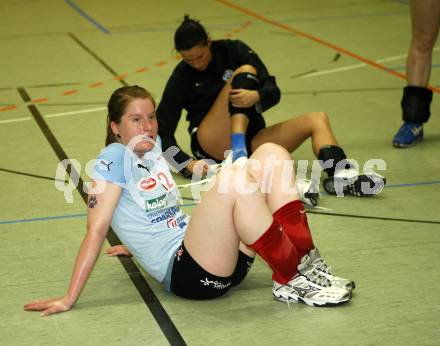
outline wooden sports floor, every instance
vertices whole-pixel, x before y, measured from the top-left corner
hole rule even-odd
[[[394,149],[390,143],[401,122],[400,104],[410,32],[408,1],[386,0],[204,0],[183,1],[49,0],[0,0],[0,240],[0,332],[2,345],[350,345],[438,345],[440,338],[440,96],[436,90],[431,108],[432,116],[425,128],[425,141],[410,149]],[[151,90],[158,101],[168,76],[177,62],[172,40],[174,31],[186,13],[201,20],[214,39],[230,38],[243,40],[261,56],[282,90],[282,101],[265,115],[269,125],[309,111],[328,111],[338,141],[349,156],[362,164],[372,158],[385,160],[388,185],[378,197],[364,199],[340,198],[322,194],[321,209],[310,210],[309,223],[321,252],[337,273],[355,279],[357,284],[352,301],[337,308],[314,308],[299,304],[283,304],[272,299],[270,271],[262,261],[257,261],[245,282],[222,298],[212,301],[188,301],[171,295],[130,260],[106,257],[103,249],[94,271],[76,306],[70,312],[43,318],[37,313],[23,312],[23,304],[35,299],[61,296],[67,288],[74,259],[86,227],[86,207],[74,181],[64,184],[63,169],[56,174],[59,161],[73,159],[84,183],[90,181],[86,166],[104,148],[106,103],[112,91],[125,84],[139,84]],[[433,55],[432,87],[440,87],[440,42]],[[309,141],[292,155],[297,161],[314,159]],[[187,126],[183,117],[176,134],[182,146],[189,150]]]

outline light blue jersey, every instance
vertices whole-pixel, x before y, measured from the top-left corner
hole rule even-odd
[[[122,188],[122,194],[113,215],[111,225],[118,237],[134,256],[143,269],[160,282],[164,281],[168,267],[183,239],[189,218],[179,207],[180,196],[167,164],[162,155],[160,138],[158,136],[156,146],[141,158],[136,155],[124,145],[117,143],[110,144],[101,152],[97,159],[93,179],[98,180],[105,180],[116,184]]]

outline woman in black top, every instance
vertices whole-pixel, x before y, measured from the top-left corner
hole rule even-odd
[[[174,147],[170,152],[172,157],[171,164],[186,176],[191,176],[195,165],[199,163],[206,169],[205,159],[212,159],[218,162],[225,159],[227,150],[232,149],[232,161],[247,156],[264,143],[271,142],[281,145],[291,153],[308,138],[312,137],[312,145],[315,155],[324,162],[332,160],[330,165],[323,166],[329,177],[324,180],[324,187],[327,192],[334,194],[338,192],[360,196],[380,193],[386,180],[377,174],[361,175],[354,169],[347,169],[345,153],[337,144],[326,113],[322,112],[310,112],[266,128],[262,113],[280,101],[280,91],[276,84],[275,77],[271,75],[257,54],[246,44],[238,40],[211,40],[203,26],[186,15],[182,23],[175,32],[174,41],[176,49],[183,59],[175,68],[167,83],[158,108],[159,134],[162,140],[164,152]],[[183,110],[186,110],[191,138],[191,147],[195,160],[179,148],[175,136],[175,132]],[[365,191],[361,189],[362,182],[367,182],[373,187]],[[341,183],[340,189],[335,185]]]

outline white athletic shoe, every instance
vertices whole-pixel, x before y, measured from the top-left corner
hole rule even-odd
[[[222,165],[227,165],[232,164],[232,150],[227,150],[229,151],[225,151],[225,158],[222,163]]]
[[[304,256],[301,263],[298,266],[299,273],[285,285],[280,284],[274,281],[273,284],[273,295],[275,299],[288,303],[291,301],[298,302],[302,302],[310,306],[325,306],[338,305],[348,301],[351,297],[351,291],[343,287],[333,286],[328,278],[326,277],[312,265],[312,262],[309,256]]]
[[[242,156],[240,157],[234,161],[233,160],[232,164],[241,168],[244,168],[248,161],[248,158],[244,156]]]
[[[299,197],[301,201],[305,204],[309,206],[314,206],[318,205],[319,197],[320,197],[319,190],[319,183],[316,182],[312,180],[306,179],[297,179],[296,181],[296,185]]]
[[[312,261],[312,265],[317,270],[325,277],[330,280],[332,286],[340,287],[344,287],[348,290],[351,290],[355,288],[355,282],[351,280],[343,278],[333,275],[331,268],[320,255],[320,254],[317,248],[313,248],[315,249],[310,250],[308,255]]]
[[[334,176],[326,177],[323,181],[324,190],[329,194],[341,196],[350,195],[360,197],[375,195],[380,193],[383,189],[386,183],[386,179],[382,176],[374,172],[366,174],[361,174],[356,170],[352,168],[335,171]]]
[[[232,161],[233,154],[232,150],[229,150],[225,158],[222,163],[222,165],[235,165],[242,168],[245,166],[248,160],[248,158],[244,156],[243,156],[239,158],[234,161]]]

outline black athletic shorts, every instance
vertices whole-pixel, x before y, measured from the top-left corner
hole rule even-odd
[[[261,114],[255,113],[250,122],[246,134],[246,145],[248,153],[250,154],[252,153],[251,148],[251,142],[254,136],[260,131],[265,128],[265,121]],[[207,153],[203,149],[200,144],[197,137],[197,127],[193,127],[190,131],[191,137],[191,149],[196,159],[200,160],[205,159],[209,159],[213,160],[218,163],[220,163],[224,160],[218,160],[212,157]]]
[[[182,243],[175,255],[171,277],[171,282],[170,289],[175,295],[190,299],[202,300],[215,298],[223,295],[232,287],[238,284],[244,279],[252,264],[254,259],[239,251],[237,263],[234,273],[230,276],[226,277],[222,277],[211,274],[202,268],[190,255]]]

